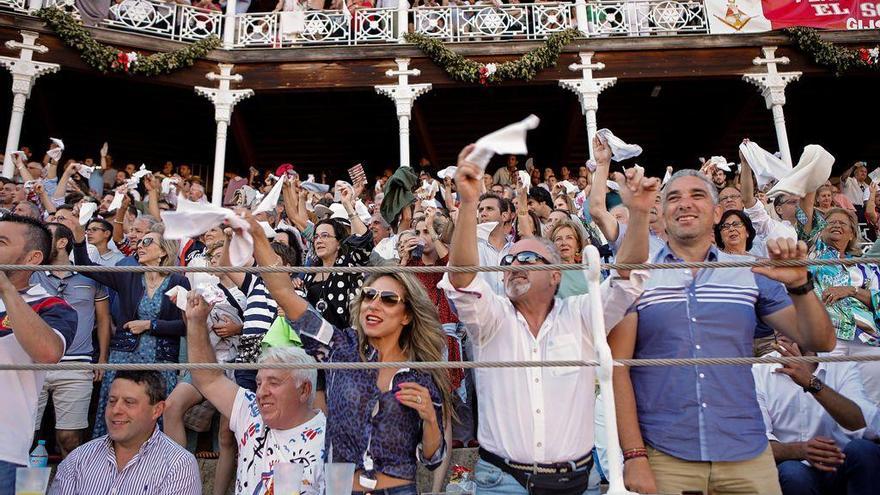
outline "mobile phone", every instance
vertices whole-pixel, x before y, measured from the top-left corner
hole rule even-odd
[[[420,241],[412,251],[411,254],[412,258],[417,259],[421,259],[424,253],[424,245]]]

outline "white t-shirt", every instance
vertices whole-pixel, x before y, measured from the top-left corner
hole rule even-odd
[[[323,465],[326,425],[326,417],[320,411],[310,420],[294,428],[286,430],[274,430],[268,429],[261,417],[254,393],[244,388],[239,388],[233,407],[230,423],[230,429],[235,435],[239,450],[235,495],[262,495],[274,493],[272,482],[272,467],[279,462],[296,462],[303,465],[302,495],[318,495],[324,493]]]

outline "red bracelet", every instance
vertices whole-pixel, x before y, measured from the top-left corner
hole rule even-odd
[[[647,450],[644,448],[635,448],[633,449],[628,449],[623,451],[623,455],[624,461],[626,461],[637,458],[642,457],[648,458]]]

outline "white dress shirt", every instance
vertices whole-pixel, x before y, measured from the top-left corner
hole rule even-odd
[[[775,219],[770,216],[764,206],[760,201],[756,201],[752,207],[744,208],[744,212],[750,219],[756,232],[756,236],[764,239],[787,238],[797,239],[797,231],[789,222]]]
[[[752,370],[755,380],[757,398],[765,423],[768,440],[784,443],[805,442],[817,436],[833,438],[841,449],[853,438],[865,436],[870,438],[876,430],[878,421],[877,407],[867,399],[857,365],[853,362],[839,362],[837,363],[819,363],[814,374],[828,387],[857,404],[863,413],[867,428],[854,432],[845,429],[836,422],[812,394],[806,392],[788,376],[774,371],[783,365],[777,364],[754,364]],[[779,357],[779,353],[774,352],[767,356]]]
[[[480,266],[499,266],[502,257],[508,254],[513,244],[510,239],[501,250],[496,249],[487,239],[479,238],[477,244]],[[485,281],[494,292],[502,297],[505,293],[503,283],[503,272],[493,271],[495,272],[478,272],[478,277]]]
[[[593,447],[595,386],[594,369],[590,367],[552,368],[475,368],[479,421],[478,440],[483,448],[506,459],[524,463],[549,463],[570,461],[586,456]],[[474,342],[474,361],[520,361],[591,360],[596,358],[591,335],[589,296],[574,296],[563,299],[556,299],[536,338],[530,331],[527,322],[506,297],[497,295],[480,276],[467,287],[455,290],[446,275],[439,285],[457,310],[460,321],[464,324]],[[601,292],[607,330],[619,322],[642,291],[641,282],[609,279],[603,283]]]

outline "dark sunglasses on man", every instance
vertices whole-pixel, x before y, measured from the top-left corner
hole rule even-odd
[[[523,251],[518,253],[505,255],[500,262],[500,266],[508,266],[513,264],[514,260],[523,265],[531,265],[540,263],[547,264],[552,264],[551,262],[541,255],[532,251]]]

